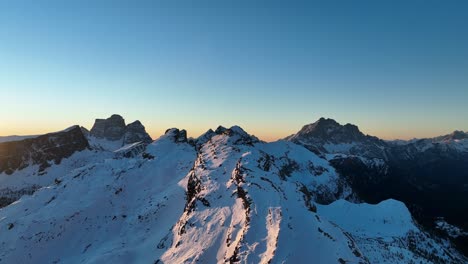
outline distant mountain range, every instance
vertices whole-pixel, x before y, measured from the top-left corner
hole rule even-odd
[[[468,263],[468,133],[460,131],[434,138],[405,141],[386,141],[362,133],[357,126],[350,124],[342,125],[331,119],[322,118],[283,140],[267,143],[237,127],[211,129],[197,138],[188,138],[185,130],[172,128],[159,138],[153,141],[139,120],[127,125],[121,116],[114,115],[106,119],[98,119],[90,130],[77,125],[59,132],[36,136],[0,138],[0,207],[0,262],[9,263],[318,263]]]

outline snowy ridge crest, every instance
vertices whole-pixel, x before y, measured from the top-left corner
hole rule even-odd
[[[226,128],[220,126],[215,130],[210,130],[196,139],[188,139],[186,131],[173,128],[152,143],[140,141],[124,145],[113,151],[95,148],[76,153],[60,164],[49,168],[41,188],[36,189],[0,211],[0,260],[9,263],[104,263],[301,263],[305,261],[318,263],[466,263],[466,258],[459,254],[447,240],[433,237],[419,227],[403,203],[393,200],[387,200],[375,205],[360,203],[360,199],[346,179],[340,176],[327,158],[293,142],[287,141],[263,142],[237,126]],[[381,167],[381,160],[356,157],[361,161]],[[14,173],[23,179],[32,179],[25,175]]]

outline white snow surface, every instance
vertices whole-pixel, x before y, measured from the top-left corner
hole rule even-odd
[[[453,256],[458,254],[450,249],[447,241],[437,242],[427,234],[421,231],[414,222],[410,213],[407,208],[402,202],[391,199],[383,201],[381,203],[374,205],[364,203],[356,204],[340,199],[328,205],[318,205],[318,214],[324,218],[337,225],[352,237],[363,253],[371,263],[433,263],[426,257],[431,255],[439,257],[443,263],[463,263],[462,261],[458,262],[453,260]],[[444,252],[447,247],[450,250]]]
[[[383,202],[377,205],[353,204],[342,199],[352,199],[354,195],[350,187],[343,182],[328,162],[301,146],[283,141],[269,143],[241,144],[247,135],[240,128],[234,127],[232,135],[214,135],[198,148],[186,143],[175,143],[172,136],[163,136],[146,147],[147,157],[121,158],[112,152],[122,147],[121,142],[105,142],[96,140],[91,144],[100,150],[78,152],[58,165],[53,165],[44,176],[29,175],[29,168],[11,175],[0,175],[0,183],[11,187],[36,183],[36,178],[46,176],[40,184],[47,185],[31,195],[23,197],[16,202],[0,210],[0,263],[256,263],[407,263],[411,260],[431,263],[429,259],[408,249],[411,241],[416,240],[418,249],[436,248],[437,256],[450,263],[449,253],[455,261],[463,259],[444,242],[436,242],[415,225],[404,204],[393,200]],[[318,206],[317,201],[331,203]],[[19,179],[7,179],[12,176]]]
[[[318,206],[319,214],[334,222],[344,229],[352,233],[358,233],[363,235],[384,237],[401,236],[406,235],[409,231],[413,231],[417,230],[414,224],[410,213],[403,203],[392,199],[384,201],[376,205],[366,204],[367,203],[355,204],[341,199],[325,206]]]

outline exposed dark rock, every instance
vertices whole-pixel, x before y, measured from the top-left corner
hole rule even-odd
[[[356,126],[349,124],[343,126],[331,119],[322,118],[316,122],[305,126],[297,133],[285,139],[301,145],[323,157],[327,154],[340,154],[331,159],[330,163],[353,190],[361,201],[372,203],[378,203],[387,199],[396,199],[404,202],[418,222],[428,229],[433,229],[435,218],[443,216],[450,223],[468,231],[468,169],[468,150],[456,141],[468,139],[468,133],[461,131],[455,131],[450,134],[434,138],[405,141],[386,142],[375,137],[364,135]],[[454,241],[467,254],[466,241]]]
[[[128,147],[120,149],[121,150],[116,151],[116,157],[119,158],[131,158],[136,157],[141,154],[143,154],[146,149],[147,143],[140,142],[132,144]]]
[[[186,130],[180,130],[176,128],[172,128],[167,130],[166,129],[165,135],[167,135],[171,136],[174,140],[174,142],[181,143],[187,143],[187,134]]]
[[[128,144],[137,142],[150,143],[152,142],[152,138],[149,136],[141,122],[137,120],[137,121],[127,125],[123,139],[124,144]]]
[[[14,189],[7,188],[3,189],[0,190],[0,208],[7,206],[21,198],[24,195],[32,195],[35,191],[39,189],[41,187],[38,185],[30,185],[32,186],[25,187],[18,190]]]
[[[84,136],[87,137],[90,135],[90,131],[84,127],[82,126],[80,126],[80,128]]]
[[[213,132],[216,134],[221,135],[219,134],[224,134],[228,129],[222,126],[218,126],[218,128]]]
[[[293,172],[299,169],[299,164],[295,161],[288,158],[283,158],[287,161],[280,167],[278,174],[279,176],[282,180],[286,180],[286,178],[291,176]]]
[[[145,128],[140,121],[136,121],[127,125],[125,124],[125,120],[119,115],[114,114],[110,118],[104,119],[96,119],[96,120],[89,134],[94,137],[108,140],[113,141],[122,140],[122,145],[130,144],[138,142],[142,142],[148,144],[152,142],[152,139],[146,131]],[[86,135],[86,131],[83,133]]]
[[[318,155],[329,153],[340,153],[358,155],[365,155],[366,157],[377,158],[385,158],[385,153],[383,149],[387,146],[386,142],[375,137],[363,134],[358,128],[357,126],[351,124],[341,125],[332,119],[321,118],[314,123],[306,125],[297,133],[284,139],[301,145],[302,145]],[[333,146],[339,146],[336,148]]]
[[[97,138],[104,138],[108,140],[114,141],[122,139],[126,131],[125,120],[119,115],[114,114],[110,118],[104,119],[96,119],[96,120],[90,132],[91,135]]]
[[[79,126],[75,126],[61,132],[52,133],[32,138],[25,139],[20,141],[15,141],[0,143],[0,173],[4,172],[11,175],[14,171],[23,169],[31,165],[39,165],[39,172],[43,171],[53,163],[58,164],[60,163],[62,159],[67,158],[77,151],[81,151],[89,147],[87,140]]]
[[[213,136],[217,134],[211,129],[209,129],[209,130],[200,136],[195,140],[195,144],[198,148],[199,147],[209,141]]]

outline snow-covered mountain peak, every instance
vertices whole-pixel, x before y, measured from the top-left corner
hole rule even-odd
[[[250,145],[261,142],[258,138],[248,133],[243,129],[239,126],[233,126],[229,128],[226,128],[222,126],[218,126],[216,130],[209,129],[209,130],[200,136],[195,140],[195,144],[199,147],[209,141],[215,136],[222,137],[227,137],[228,140],[225,142],[230,142],[234,144],[245,144]]]
[[[369,197],[358,187],[368,188],[373,194],[383,191],[372,186],[382,175],[369,173],[368,169],[385,170],[385,162],[377,158],[369,158],[373,151],[380,150],[380,141],[362,134],[356,126],[349,124],[343,126],[330,119],[322,119],[302,129],[301,141],[262,142],[238,126],[211,129],[196,139],[187,139],[187,131],[176,128],[169,129],[153,142],[137,141],[126,145],[124,137],[114,141],[84,135],[86,131],[78,127],[66,132],[91,143],[92,147],[73,153],[59,164],[51,164],[40,178],[34,172],[34,164],[10,175],[0,174],[0,183],[7,188],[0,190],[0,197],[9,199],[0,212],[0,262],[13,263],[197,263],[431,263],[466,263],[466,259],[455,250],[447,239],[432,236],[419,226],[404,203],[385,198],[372,204],[360,203]],[[144,125],[137,121],[125,126],[141,130]],[[339,143],[343,134],[354,140],[347,143]],[[46,154],[52,149],[49,145],[39,148]],[[120,123],[120,117],[114,115],[112,123]],[[317,154],[309,150],[315,147],[323,152]],[[106,141],[107,148],[95,148]],[[392,185],[383,184],[379,187],[386,189]],[[70,143],[72,138],[63,139]],[[363,140],[355,140],[363,135]]]
[[[297,133],[287,138],[289,140],[321,140],[326,142],[337,143],[345,143],[358,142],[367,139],[365,135],[360,131],[358,127],[352,124],[341,125],[334,120],[330,119],[321,118],[314,123],[306,125]]]
[[[364,135],[357,126],[350,124],[342,125],[332,119],[321,118],[314,123],[306,125],[297,133],[284,139],[304,146],[315,153],[320,154],[350,154],[355,155],[359,153],[372,158],[384,158],[383,148],[387,145],[385,142],[375,137]]]
[[[216,134],[221,135],[225,135],[229,137],[231,142],[236,145],[242,144],[251,145],[252,145],[261,141],[256,137],[248,133],[243,129],[239,126],[236,126],[236,125],[226,129],[220,126],[215,132]]]

